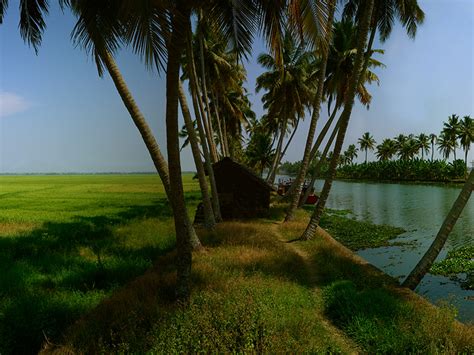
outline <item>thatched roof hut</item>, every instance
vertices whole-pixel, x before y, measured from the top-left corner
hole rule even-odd
[[[227,157],[213,165],[222,217],[224,220],[263,217],[268,216],[270,201],[270,193],[273,189],[272,187],[246,167]],[[197,210],[196,221],[201,219],[198,215],[201,211]]]

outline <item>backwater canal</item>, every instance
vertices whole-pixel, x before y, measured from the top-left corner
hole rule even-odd
[[[432,242],[461,189],[461,186],[435,185],[424,185],[358,182],[335,181],[328,200],[327,207],[332,209],[351,210],[349,216],[362,221],[367,221],[377,224],[385,224],[404,228],[407,231],[391,241],[392,246],[361,250],[356,253],[388,274],[402,281],[413,268]],[[468,323],[474,323],[474,290],[463,290],[459,281],[453,280],[448,277],[427,274],[418,287],[416,291],[430,300],[434,305],[442,301],[447,301],[455,306],[459,312],[458,319]],[[472,195],[465,208],[438,259],[442,260],[449,250],[461,247],[474,245],[474,199]],[[314,188],[317,192],[321,191],[324,181],[317,181]]]

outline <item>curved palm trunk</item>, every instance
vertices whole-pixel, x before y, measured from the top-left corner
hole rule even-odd
[[[309,161],[311,162],[314,158],[317,152],[318,151],[323,140],[325,138],[330,127],[335,118],[337,112],[337,108],[334,108],[334,109],[331,115],[316,139],[316,141],[311,150],[310,157]],[[296,179],[291,185],[287,192],[283,198],[284,200],[291,199],[296,189]],[[304,175],[303,182],[306,177]]]
[[[194,110],[196,115],[198,130],[205,160],[206,171],[208,172],[209,180],[211,186],[212,204],[214,216],[216,222],[221,222],[222,220],[220,209],[219,198],[214,173],[212,166],[212,160],[209,147],[206,140],[206,136],[204,124],[204,110],[202,101],[199,92],[199,88],[197,80],[196,66],[195,65],[191,39],[192,38],[191,23],[192,22],[188,21],[187,42],[187,55],[191,87]]]
[[[299,123],[300,119],[298,117],[298,119],[292,133],[289,138],[283,149],[280,159],[280,161],[282,160],[285,155],[288,148],[297,130]]]
[[[204,167],[201,159],[201,155],[196,134],[191,117],[182,83],[180,81],[179,86],[179,99],[188,135],[197,171],[198,178],[203,200],[203,204],[205,227],[210,230],[213,230],[215,226],[215,221],[210,198],[208,188]]]
[[[135,101],[119,69],[110,53],[104,52],[101,56],[104,62],[118,92],[134,123],[141,135],[156,169],[162,181],[167,196],[170,201],[170,187],[168,166],[166,161],[162,154],[158,144],[146,120]],[[193,247],[198,249],[202,246],[193,227],[188,217],[187,225],[186,223]]]
[[[313,110],[306,143],[300,170],[295,182],[295,190],[292,196],[288,210],[285,218],[285,222],[290,221],[294,219],[294,212],[298,205],[304,182],[310,162],[311,149],[312,147],[317,125],[320,115],[322,96],[323,98],[324,81],[326,73],[326,69],[329,53],[329,46],[331,42],[333,21],[335,9],[335,1],[331,0],[330,5],[329,14],[326,29],[328,34],[327,37],[328,47],[323,52],[322,62],[318,79],[318,85],[315,97],[313,103]]]
[[[468,147],[466,150],[465,148],[465,157],[464,162],[465,160],[466,171],[468,168],[468,161],[467,163],[469,149]]]
[[[333,143],[339,128],[339,124],[340,120],[338,122],[334,128],[323,152],[320,160],[316,165],[314,173],[312,174],[310,184],[308,185],[309,187],[299,202],[298,207],[301,207],[305,202],[308,198],[309,194],[311,193],[312,187],[313,187],[323,165],[326,163],[329,150]]]
[[[278,167],[280,161],[284,138],[286,131],[286,119],[281,128],[281,131],[279,139],[277,145],[275,157],[271,168],[267,177],[267,183],[272,184],[274,183],[275,178]]]
[[[429,270],[445,244],[448,237],[455,225],[460,215],[468,201],[474,188],[474,170],[472,170],[464,186],[449,212],[433,242],[422,258],[402,284],[402,286],[407,287],[413,290],[418,286],[424,276]]]
[[[325,182],[321,195],[307,227],[301,237],[302,240],[312,239],[315,234],[330,191],[337,167],[340,154],[354,103],[356,88],[359,82],[363,65],[364,53],[364,49],[366,45],[372,12],[374,5],[374,0],[367,0],[364,7],[359,30],[359,34],[357,44],[357,53],[354,64],[354,70],[351,77],[348,88],[348,94],[345,100],[344,109],[339,120],[341,121],[332,158],[330,163],[329,174]]]

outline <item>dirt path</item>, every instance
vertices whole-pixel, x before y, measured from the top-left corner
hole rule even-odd
[[[308,281],[311,286],[312,291],[321,296],[321,289],[316,286],[318,282],[318,277],[316,272],[317,268],[316,263],[311,259],[311,255],[307,252],[299,247],[297,243],[288,243],[279,230],[280,223],[275,223],[272,227],[272,231],[288,251],[294,253],[300,257],[307,272]],[[320,312],[315,313],[317,318],[325,328],[333,334],[337,336],[338,340],[348,348],[354,349],[353,350],[352,354],[359,354],[360,350],[356,343],[351,339],[342,331],[325,318]]]

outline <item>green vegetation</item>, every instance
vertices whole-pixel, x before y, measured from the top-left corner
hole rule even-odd
[[[374,248],[389,245],[389,241],[406,231],[402,228],[384,225],[376,225],[369,222],[364,222],[351,219],[345,217],[339,213],[330,213],[333,211],[329,209],[322,217],[320,221],[320,226],[330,233],[335,239],[339,241],[352,250],[356,250],[368,248]]]
[[[452,163],[440,160],[431,161],[416,159],[412,160],[381,161],[358,164],[345,165],[338,168],[337,177],[344,179],[355,179],[385,181],[420,181],[445,182],[455,180],[464,180],[466,173],[466,168],[463,160],[457,160]]]
[[[386,286],[396,284],[392,278],[373,272],[323,238],[303,243],[284,243],[300,234],[307,222],[307,212],[299,210],[294,223],[278,224],[286,206],[275,206],[272,211],[273,219],[219,224],[215,232],[198,231],[206,251],[194,254],[192,291],[189,304],[185,306],[174,303],[176,281],[173,225],[170,210],[156,175],[109,176],[54,176],[0,177],[5,190],[2,195],[1,246],[0,344],[2,353],[34,352],[46,344],[47,351],[57,349],[51,344],[65,344],[62,349],[88,353],[109,352],[181,351],[232,352],[252,351],[273,352],[350,352],[356,350],[372,352],[375,345],[364,337],[376,337],[385,349],[410,350],[426,347],[462,351],[474,347],[471,329],[452,322],[453,312],[431,308],[425,301],[414,307],[411,300]],[[395,304],[397,322],[391,325],[393,332],[362,328],[356,331],[350,316],[334,314],[333,300],[328,297],[333,282],[353,282],[357,294],[387,293],[387,302]],[[341,220],[348,211],[330,211],[325,219],[334,221],[334,232],[346,237],[360,222],[348,220],[347,225]],[[197,182],[188,174],[184,177],[188,210],[193,213],[200,197]],[[377,308],[370,313],[371,324],[388,324],[387,315]],[[396,330],[415,333],[412,338],[389,339]],[[356,299],[361,315],[368,312],[360,297]]]
[[[444,260],[434,263],[429,271],[433,274],[455,277],[454,278],[460,281],[463,288],[470,289],[474,289],[474,246],[467,246],[452,250],[449,252]],[[467,275],[465,278],[458,275],[463,273]]]
[[[0,177],[2,187],[0,213],[0,344],[0,353],[19,353],[36,351],[46,339],[57,339],[66,327],[122,285],[150,268],[154,259],[174,247],[174,232],[170,208],[157,175],[108,176],[18,176]],[[197,183],[191,180],[192,175],[186,175],[184,179],[188,206],[192,212],[200,198]]]

